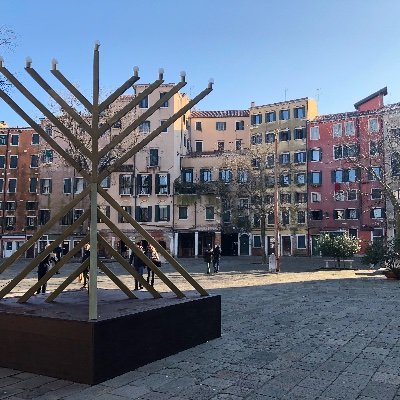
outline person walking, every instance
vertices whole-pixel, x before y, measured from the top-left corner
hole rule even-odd
[[[207,274],[210,274],[210,269],[213,257],[213,252],[210,245],[207,245],[207,247],[205,251],[204,252],[204,260],[207,264]]]
[[[144,264],[142,260],[132,251],[129,261],[131,265],[133,265],[137,273],[141,276],[143,276],[144,268]],[[135,289],[133,290],[138,290],[143,288],[142,284],[140,283],[138,279],[135,278]],[[143,251],[142,243],[141,242],[137,242],[136,244],[139,249],[139,250]]]
[[[57,265],[57,264],[61,259],[63,254],[63,250],[61,246],[57,246],[54,251],[55,255],[54,264]],[[59,270],[58,272],[57,270],[56,274],[60,274]]]
[[[218,273],[219,271],[220,262],[221,252],[219,245],[215,245],[212,256],[213,260],[213,265],[214,273]]]
[[[145,252],[146,256],[159,268],[161,267],[161,264],[158,253],[154,247],[150,244],[149,243]],[[151,268],[147,266],[147,282],[152,286],[154,286],[154,276],[155,276],[154,272]]]
[[[39,263],[37,273],[38,277],[38,281],[47,273],[50,265],[50,260],[53,256],[54,258],[54,253],[50,253]],[[36,293],[39,294],[41,293],[39,292],[46,293],[47,283],[46,281],[43,285],[39,286]],[[49,245],[49,244],[45,247],[46,249]]]
[[[88,283],[89,277],[89,267],[88,267],[80,274],[79,278],[80,282],[84,284],[83,285],[81,289],[86,289]],[[81,263],[85,262],[90,256],[90,244],[86,244],[84,247],[83,255],[82,258]]]

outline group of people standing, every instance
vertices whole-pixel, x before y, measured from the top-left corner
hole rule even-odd
[[[144,273],[144,268],[147,267],[147,283],[154,287],[154,277],[155,275],[153,270],[149,267],[145,265],[144,261],[140,258],[133,252],[130,257],[130,264],[133,265],[137,273],[142,277]],[[144,254],[146,256],[159,268],[161,267],[161,262],[158,253],[155,248],[150,244],[146,244],[141,241],[136,243],[136,245]],[[135,278],[135,290],[139,290],[143,288],[142,284]]]
[[[207,269],[206,273],[209,274],[211,273],[211,263],[213,266],[214,273],[218,273],[219,271],[221,254],[221,250],[219,245],[215,245],[215,246],[213,250],[210,245],[208,245],[204,253],[204,261],[205,261],[207,265]]]

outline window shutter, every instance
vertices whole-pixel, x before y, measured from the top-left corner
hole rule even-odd
[[[160,209],[158,205],[155,205],[155,222],[158,222],[159,220]]]
[[[362,168],[358,167],[356,169],[356,181],[360,181],[361,179],[361,169]]]
[[[65,178],[64,181],[64,193],[71,193],[71,178]]]
[[[123,180],[123,176],[121,173],[119,176],[119,193],[121,196],[122,192]],[[75,184],[74,185],[75,187]]]
[[[356,209],[356,218],[359,219],[360,219],[360,210],[358,209]]]
[[[170,207],[168,204],[167,209],[167,221],[170,221]]]
[[[130,194],[133,195],[134,193],[134,174],[131,174],[130,179]]]
[[[255,125],[255,115],[251,115],[251,124],[254,125]]]
[[[167,174],[167,193],[170,194],[170,174]]]
[[[151,196],[152,192],[152,177],[153,177],[152,175],[148,175],[148,181],[149,193]]]
[[[148,206],[148,222],[151,222],[152,220],[152,206]]]
[[[136,193],[137,195],[140,194],[141,186],[141,174],[137,174],[136,177]]]
[[[334,183],[336,182],[336,170],[331,170],[331,182]]]
[[[155,192],[157,195],[160,191],[160,176],[161,175],[157,174],[155,176]]]
[[[43,194],[44,192],[44,179],[40,179],[40,193]]]
[[[343,182],[348,182],[349,180],[349,171],[348,169],[344,169],[343,172]]]
[[[291,140],[291,130],[288,130],[287,133],[288,140]]]
[[[135,208],[135,219],[140,222],[141,222],[140,213],[140,208],[141,207],[137,206]]]

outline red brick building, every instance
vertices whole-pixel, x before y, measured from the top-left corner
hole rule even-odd
[[[354,104],[357,111],[352,112],[319,116],[308,124],[308,168],[309,190],[308,196],[309,206],[309,242],[312,255],[318,254],[316,240],[322,232],[345,232],[352,236],[358,237],[362,242],[361,254],[366,245],[370,242],[385,235],[386,220],[385,209],[385,200],[380,185],[377,181],[377,175],[383,174],[383,150],[381,143],[383,136],[383,120],[379,111],[383,106],[383,96],[387,94],[387,89],[385,88]]]
[[[37,227],[38,200],[37,190],[39,159],[39,135],[30,128],[2,128],[0,132],[0,204],[1,230],[0,234],[1,256],[8,257],[20,247],[33,233]],[[26,257],[33,257],[35,249],[31,249],[27,252]]]

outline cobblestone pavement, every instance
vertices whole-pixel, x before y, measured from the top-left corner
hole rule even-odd
[[[338,271],[318,270],[318,263],[307,259],[290,259],[291,267],[285,268],[284,262],[281,274],[266,273],[257,259],[239,257],[223,258],[220,273],[207,276],[201,260],[180,260],[209,293],[222,295],[222,337],[91,387],[62,380],[8,369],[0,368],[0,399],[35,399],[39,400],[74,399],[124,400],[128,399],[159,400],[192,400],[290,399],[400,400],[400,282],[390,280],[369,270],[346,270]],[[183,291],[191,289],[167,264],[163,269]],[[22,266],[17,264],[0,276],[1,286]],[[36,277],[32,272],[26,281],[17,287],[15,294],[22,293]],[[99,287],[113,287],[103,274],[99,276]],[[59,282],[67,272],[75,266],[71,264],[53,280]],[[132,287],[132,279],[121,273],[122,279]],[[78,283],[73,283],[70,288],[77,289]],[[157,289],[164,290],[157,280]]]

